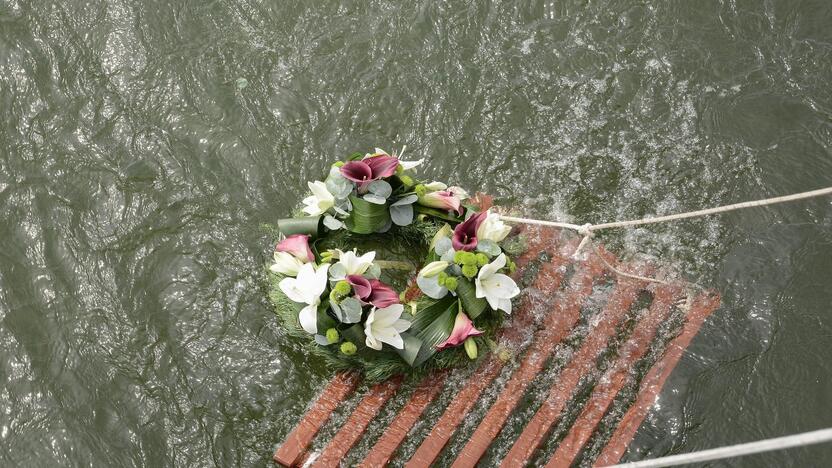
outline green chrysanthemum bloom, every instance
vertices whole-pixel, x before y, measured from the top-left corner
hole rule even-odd
[[[475,265],[467,264],[462,266],[462,273],[468,278],[472,278],[477,275],[478,269],[476,265]]]
[[[407,187],[409,187],[413,186],[414,182],[413,178],[407,175],[400,175],[399,178],[403,185]]]
[[[345,342],[340,345],[340,350],[343,354],[348,355],[353,355],[357,352],[357,348],[355,344],[349,341]]]
[[[464,260],[468,252],[460,250],[455,252],[454,255],[453,262],[460,265],[464,263]]]
[[[335,328],[329,328],[326,332],[326,338],[329,344],[333,344],[338,342],[340,340],[340,336],[338,332]]]
[[[333,290],[337,294],[341,296],[345,296],[351,292],[351,286],[346,280],[342,280],[337,282]]]
[[[447,273],[443,271],[438,274],[438,278],[437,278],[439,286],[440,285],[445,285],[446,282],[449,277]]]
[[[463,258],[463,264],[466,265],[471,265],[476,267],[478,264],[477,255],[472,252],[463,252],[466,254]]]
[[[446,278],[443,285],[446,288],[450,291],[454,291],[456,290],[458,285],[458,281],[456,277],[451,276]]]
[[[488,256],[483,253],[477,253],[476,256],[477,266],[481,267],[489,263],[489,259]]]

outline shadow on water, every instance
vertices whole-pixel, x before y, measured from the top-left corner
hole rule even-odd
[[[86,465],[266,465],[275,443],[286,434],[329,374],[279,329],[266,301],[262,281],[270,240],[258,227],[288,213],[305,191],[305,181],[320,178],[330,160],[356,150],[407,145],[410,156],[427,157],[424,175],[496,194],[532,216],[595,222],[682,211],[830,186],[832,129],[832,5],[827,1],[707,2],[539,1],[501,2],[268,2],[255,0],[181,1],[78,1],[7,0],[0,7],[0,258],[0,466]],[[724,294],[724,306],[705,325],[634,441],[629,459],[682,452],[830,426],[831,323],[828,317],[832,271],[832,209],[828,199],[603,235],[602,242],[624,254],[639,251],[671,263],[697,282],[717,286]],[[737,461],[742,466],[817,465],[832,458],[832,448],[820,446]]]

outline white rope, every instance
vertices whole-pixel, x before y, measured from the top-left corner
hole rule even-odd
[[[832,428],[828,428],[809,432],[752,442],[683,454],[615,465],[609,468],[654,468],[667,467],[685,464],[704,462],[748,455],[789,448],[804,446],[832,441]]]
[[[624,221],[619,221],[597,224],[588,224],[580,225],[569,223],[548,221],[500,215],[501,219],[510,222],[557,227],[573,230],[584,236],[590,236],[596,231],[606,229],[636,226],[710,215],[746,208],[763,206],[828,195],[832,195],[832,187],[784,196],[740,203],[713,208],[683,213],[650,218]]]
[[[758,207],[828,195],[832,195],[832,187],[820,189],[789,195],[739,203],[718,207],[682,213],[650,218],[594,224],[588,223],[581,225],[570,223],[500,215],[500,219],[509,222],[537,225],[573,230],[583,236],[572,257],[577,258],[586,245],[590,244],[595,231],[599,231],[605,229],[631,227],[636,226],[718,214],[745,208]],[[622,272],[610,266],[611,270],[617,274],[624,276],[633,277],[633,276]],[[660,283],[665,283],[659,280],[641,277],[637,277],[636,279]]]

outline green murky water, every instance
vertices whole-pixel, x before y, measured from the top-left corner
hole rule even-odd
[[[1,0],[0,15],[0,466],[266,466],[275,444],[289,431],[328,373],[306,361],[297,343],[283,336],[265,300],[261,273],[270,245],[258,225],[285,215],[304,193],[306,180],[320,177],[330,160],[359,149],[407,147],[411,158],[426,156],[428,176],[496,194],[533,216],[595,222],[675,212],[827,186],[832,182],[832,5],[829,1],[549,1],[483,2],[168,0],[59,1]],[[832,206],[827,199],[606,235],[603,240],[620,252],[648,252],[724,292],[724,306],[706,323],[631,446],[630,459],[687,451],[832,426],[832,287]],[[732,466],[822,466],[832,461],[832,446],[818,446],[738,460]]]

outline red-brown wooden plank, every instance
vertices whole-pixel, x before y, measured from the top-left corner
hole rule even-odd
[[[639,320],[627,341],[622,347],[614,364],[604,373],[581,413],[546,466],[548,468],[568,468],[572,463],[591,436],[610,407],[616,396],[631,377],[632,370],[636,362],[647,352],[661,323],[667,319],[673,300],[679,292],[681,287],[669,285],[656,288],[651,306],[645,317]]]
[[[422,380],[407,403],[399,412],[385,431],[359,466],[366,467],[385,467],[391,458],[405,438],[412,427],[419,419],[426,408],[440,392],[447,377],[447,371],[438,371]]]
[[[518,368],[512,375],[495,402],[491,407],[452,466],[455,468],[475,466],[499,432],[523,395],[528,385],[543,368],[546,362],[557,346],[578,321],[581,302],[591,293],[595,280],[603,271],[603,264],[595,254],[591,254],[586,262],[580,265],[579,271],[574,276],[568,289],[556,300],[554,309],[547,315],[544,327],[535,333],[534,339]]]
[[[596,461],[594,466],[606,466],[616,464],[627,448],[649,410],[653,405],[664,384],[693,338],[698,332],[705,319],[719,306],[720,300],[718,295],[714,293],[704,293],[696,298],[687,315],[685,323],[681,332],[670,344],[664,354],[650,370],[641,383],[641,388],[635,402],[626,413],[618,425],[611,438]]]
[[[571,398],[582,378],[595,369],[597,358],[606,347],[611,337],[615,335],[618,327],[624,320],[628,311],[640,292],[646,285],[640,281],[619,277],[616,285],[597,321],[597,325],[591,329],[581,345],[557,377],[547,398],[535,414],[502,462],[501,467],[513,467],[527,464],[540,445],[548,436],[551,430],[557,423],[566,404]]]
[[[299,423],[287,437],[283,443],[276,451],[273,458],[275,462],[291,467],[298,465],[311,442],[322,426],[329,418],[334,410],[352,393],[360,380],[360,376],[354,372],[339,372],[331,380],[314,404],[305,414]]]
[[[397,392],[403,380],[402,376],[396,376],[371,387],[347,420],[313,463],[313,467],[337,467],[345,456],[359,440],[370,423],[376,416],[385,403]]]
[[[482,393],[500,373],[505,364],[499,357],[491,355],[480,366],[456,395],[428,435],[405,466],[411,468],[429,466],[434,462],[452,436],[456,429],[477,401]],[[513,315],[510,326],[503,328],[500,342],[509,347],[519,346],[526,338],[529,330],[534,326],[534,315],[532,311],[538,298],[530,294],[521,297],[521,303]],[[541,265],[539,272],[531,288],[543,291],[545,295],[554,293],[559,286],[563,275],[562,267],[569,261],[568,256],[577,244],[574,240],[561,247],[557,247],[552,260]],[[528,259],[541,253],[530,246]]]

